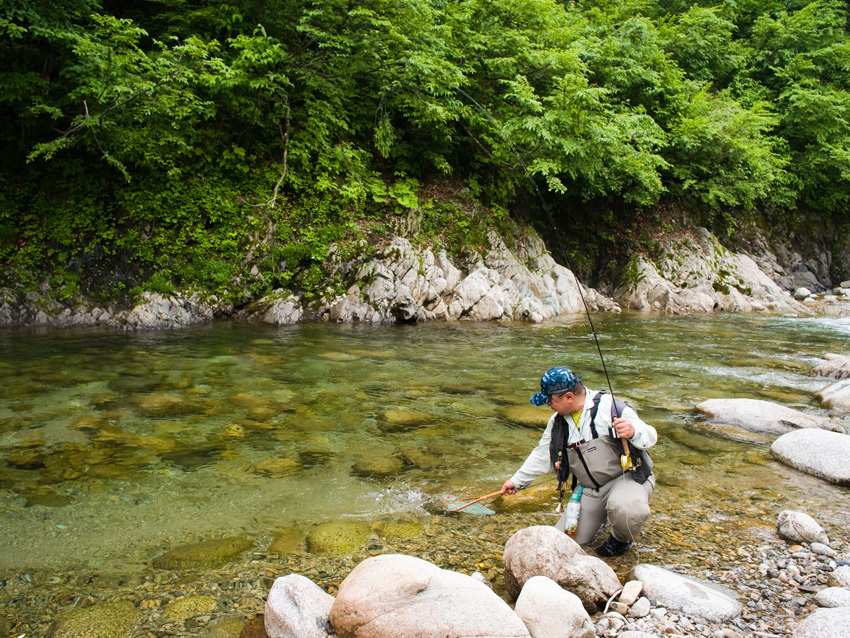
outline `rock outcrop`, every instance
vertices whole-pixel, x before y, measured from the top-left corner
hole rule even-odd
[[[720,311],[749,312],[758,311],[789,312],[807,314],[808,310],[765,274],[748,255],[730,252],[705,228],[696,228],[692,237],[687,237],[681,242],[668,242],[661,256],[651,261],[644,257],[635,257],[630,266],[623,274],[620,285],[616,288],[613,296],[624,308],[648,312],[652,311],[673,314]]]

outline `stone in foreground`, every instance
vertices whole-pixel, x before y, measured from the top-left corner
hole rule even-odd
[[[678,574],[663,568],[646,564],[639,564],[634,569],[635,578],[644,582],[644,595],[655,605],[696,617],[715,623],[725,622],[739,616],[743,606],[735,597],[734,593],[723,587],[694,578]]]
[[[411,556],[388,554],[370,558],[360,563],[342,583],[329,615],[331,624],[339,638],[443,638],[447,636],[506,638],[531,638],[524,623],[505,602],[485,585],[469,576],[440,568],[424,560]]]
[[[264,622],[266,632],[269,638],[326,638],[333,633],[328,617],[334,598],[306,577],[295,573],[276,579],[269,593],[265,607]]]
[[[850,608],[846,607],[839,608],[823,608],[817,610],[800,622],[794,633],[794,638],[850,638]]]
[[[515,612],[522,619],[533,638],[594,638],[595,634],[594,626],[580,599],[574,594],[565,590],[552,580],[544,576],[534,576],[526,582],[516,603]]]
[[[610,597],[622,587],[612,568],[599,558],[588,556],[574,540],[551,526],[531,526],[515,533],[506,544],[504,556],[506,586],[511,597],[516,598],[527,581],[534,576],[547,576],[562,587],[578,596],[588,612],[592,613],[602,608]]]
[[[815,542],[826,544],[829,542],[828,536],[821,526],[810,516],[802,511],[792,510],[784,510],[777,516],[777,532],[780,537],[786,540],[797,543],[804,542],[810,543]]]

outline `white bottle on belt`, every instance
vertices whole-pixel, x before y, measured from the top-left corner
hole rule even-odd
[[[577,532],[578,521],[580,513],[580,500],[583,489],[583,486],[571,495],[565,510],[565,533],[570,536],[575,536]]]

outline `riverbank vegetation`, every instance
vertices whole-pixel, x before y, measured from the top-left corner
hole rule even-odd
[[[631,238],[627,230],[648,223],[662,229],[670,205],[723,234],[757,214],[786,222],[809,210],[846,226],[850,188],[850,43],[846,4],[831,0],[746,0],[742,2],[490,0],[359,0],[181,1],[16,0],[0,8],[0,46],[3,90],[0,94],[0,283],[70,299],[82,294],[114,302],[147,290],[198,288],[239,304],[279,287],[313,290],[323,281],[322,264],[332,243],[343,251],[366,251],[406,211],[421,207],[429,239],[451,249],[475,240],[483,228],[520,221],[542,228],[549,224],[528,178],[530,174],[575,253],[600,259]]]

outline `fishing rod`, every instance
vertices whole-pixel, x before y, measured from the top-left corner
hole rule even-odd
[[[619,419],[622,415],[618,408],[602,350],[591,316],[589,307],[576,273],[577,269],[568,252],[562,234],[558,228],[554,218],[537,184],[532,177],[529,169],[519,152],[503,129],[483,106],[470,95],[459,87],[454,87],[456,91],[462,94],[479,109],[500,133],[524,169],[524,174],[532,186],[543,208],[566,261],[572,273],[581,298],[602,366],[607,385],[611,396],[614,413]],[[632,464],[627,442],[623,439],[624,454],[621,458],[621,465],[624,470],[631,468]]]

